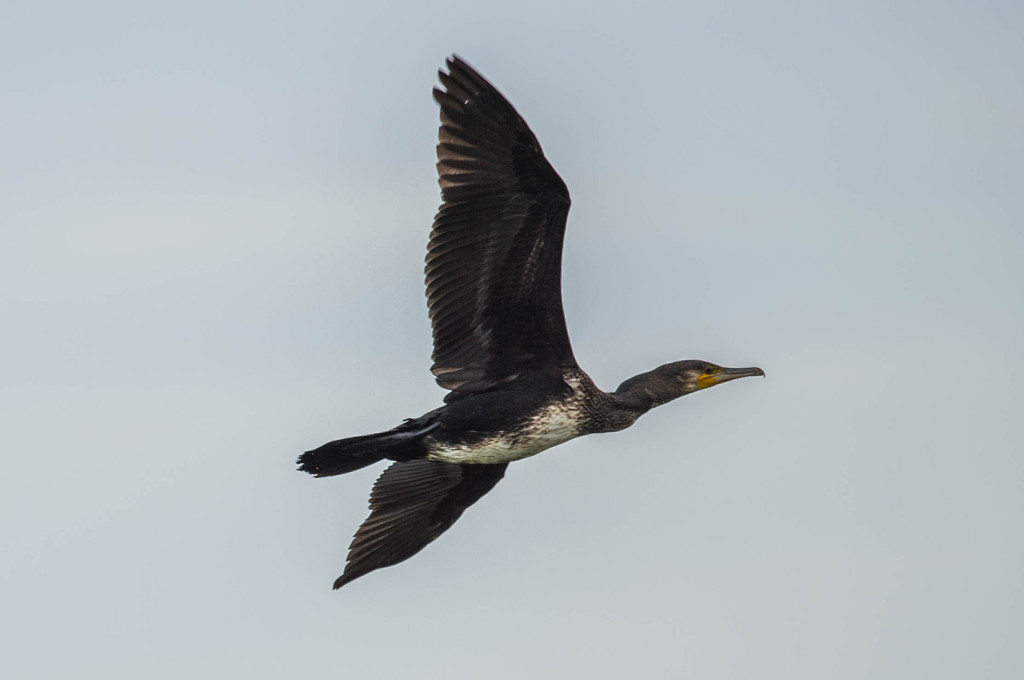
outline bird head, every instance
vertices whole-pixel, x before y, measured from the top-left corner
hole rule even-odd
[[[664,365],[655,370],[677,383],[682,389],[682,394],[687,394],[740,378],[765,375],[764,371],[758,367],[736,368],[727,368],[702,360],[685,360]]]
[[[685,360],[662,365],[651,371],[633,377],[622,383],[615,393],[619,398],[644,410],[663,404],[682,396],[742,377],[765,376],[764,370],[756,367],[742,368],[727,368],[702,360]]]

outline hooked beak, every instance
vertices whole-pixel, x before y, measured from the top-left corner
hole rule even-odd
[[[740,378],[758,376],[764,377],[765,373],[761,368],[755,367],[750,367],[746,368],[724,368],[718,373],[711,375],[702,375],[698,380],[698,387],[702,389]]]

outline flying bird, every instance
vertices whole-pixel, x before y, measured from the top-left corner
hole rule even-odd
[[[626,429],[649,410],[687,394],[739,378],[765,375],[760,368],[726,368],[700,359],[672,362],[626,380],[613,392],[603,392],[577,364],[568,337],[561,300],[561,258],[570,198],[566,185],[546,159],[536,136],[504,96],[460,57],[451,56],[432,95],[441,107],[437,165],[442,203],[434,219],[426,259],[426,291],[433,338],[432,371],[438,384],[448,391],[442,406],[385,432],[335,440],[299,456],[299,469],[321,478],[351,472],[385,459],[393,462],[378,478],[369,497],[370,513],[352,540],[343,574],[334,583],[335,589],[372,571],[407,560],[451,527],[467,508],[496,486],[510,464],[582,435]]]

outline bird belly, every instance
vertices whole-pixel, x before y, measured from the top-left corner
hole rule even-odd
[[[510,462],[528,457],[577,437],[581,433],[580,420],[575,410],[560,402],[540,410],[513,429],[491,433],[473,432],[465,433],[456,439],[448,438],[439,433],[437,437],[431,435],[427,441],[428,454],[426,458],[444,462],[493,464]]]

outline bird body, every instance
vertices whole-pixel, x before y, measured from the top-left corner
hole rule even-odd
[[[525,415],[519,421],[510,422],[508,429],[462,431],[455,437],[447,437],[439,433],[426,436],[427,459],[454,463],[483,464],[506,463],[526,458],[581,435],[584,422],[583,403],[576,397],[548,403]]]
[[[443,201],[434,222],[428,246],[426,284],[434,344],[432,371],[439,385],[449,391],[442,406],[384,432],[332,441],[299,457],[300,470],[320,477],[351,472],[385,459],[395,462],[380,475],[370,495],[371,512],[353,539],[344,573],[335,583],[335,589],[371,571],[406,560],[444,532],[474,503],[502,479],[509,464],[585,434],[626,429],[648,410],[679,397],[732,379],[764,374],[760,368],[729,369],[696,359],[669,363],[624,381],[614,392],[601,391],[575,361],[562,313],[560,276],[563,237],[570,203],[567,187],[547,161],[535,136],[509,102],[486,80],[457,56],[438,74],[444,89],[433,90],[441,109],[437,165]]]
[[[452,463],[507,463],[531,456],[585,434],[622,429],[632,423],[642,413],[615,412],[618,417],[614,423],[608,419],[610,400],[579,368],[563,372],[562,382],[548,391],[526,390],[493,390],[479,396],[453,402],[446,407],[451,413],[442,414],[442,428],[426,436],[427,458]],[[449,436],[447,432],[460,432],[456,437]]]

